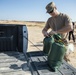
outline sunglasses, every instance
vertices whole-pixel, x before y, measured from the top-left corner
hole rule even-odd
[[[54,10],[53,8],[49,13],[49,14],[53,12]]]

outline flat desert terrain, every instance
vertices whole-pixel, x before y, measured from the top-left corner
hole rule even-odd
[[[15,21],[11,21],[5,20],[7,21],[0,21],[1,25],[2,23],[7,24],[5,23],[10,24],[23,24],[27,26],[28,32],[28,52],[31,51],[36,51],[43,50],[43,41],[44,37],[42,33],[42,30],[45,24],[44,22],[38,22],[30,21],[32,22],[26,21],[17,21],[13,20]],[[76,68],[76,50],[74,50],[74,52],[70,54],[69,53],[68,59],[71,60],[67,62],[72,65],[72,66]],[[76,49],[76,45],[74,42],[74,46],[75,48],[73,49]],[[76,28],[74,34],[75,32],[75,39],[76,37]],[[72,43],[72,40],[71,41]]]

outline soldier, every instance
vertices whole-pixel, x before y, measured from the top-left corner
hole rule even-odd
[[[61,13],[58,11],[56,6],[54,2],[50,2],[52,3],[49,3],[46,7],[47,12],[51,17],[48,19],[46,24],[42,31],[43,35],[46,37],[47,35],[47,37],[52,34],[58,33],[62,35],[62,38],[64,38],[65,34],[73,29],[71,20],[69,16],[65,14]],[[47,32],[50,27],[52,29],[49,33]]]
[[[72,22],[73,28],[73,30],[70,31],[69,34],[68,38],[70,42],[71,36],[72,35],[73,42],[75,42],[74,30],[74,26],[74,22]]]
[[[67,40],[66,37],[67,33],[72,30],[73,30],[72,22],[70,17],[66,14],[62,13],[58,11],[56,6],[54,2],[50,2],[46,7],[47,13],[52,17],[48,18],[48,19],[45,26],[42,31],[42,32],[44,36],[45,37],[49,37],[49,35],[60,34],[62,38],[63,39]],[[64,58],[67,62],[67,55],[65,55]],[[48,30],[51,29],[51,30],[49,33]],[[50,46],[49,43],[47,44]],[[48,40],[48,42],[49,42],[49,41]],[[49,48],[50,48],[51,47],[49,47]],[[47,49],[47,48],[46,47],[46,49]]]

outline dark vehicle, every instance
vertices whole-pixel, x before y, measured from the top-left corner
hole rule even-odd
[[[62,64],[60,68],[57,72],[52,72],[50,68],[47,63],[47,57],[48,56],[44,55],[43,51],[27,52],[28,42],[28,33],[26,25],[21,25],[17,24],[19,25],[15,24],[17,25],[13,24],[0,24],[0,75],[76,75],[76,69],[74,68],[63,60]]]

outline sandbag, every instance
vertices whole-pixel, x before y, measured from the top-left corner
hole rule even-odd
[[[45,37],[43,41],[43,51],[47,56],[50,50],[51,52],[51,48],[53,41],[54,43],[54,38],[52,36],[50,37]]]
[[[59,41],[56,40],[59,40],[61,38],[58,34],[57,37],[55,34],[54,38],[56,41],[55,40],[53,44],[52,42],[51,50],[48,56],[48,60],[47,60],[49,65],[53,71],[57,71],[57,70],[60,66],[64,57],[64,56],[66,52],[66,47],[63,42]]]

